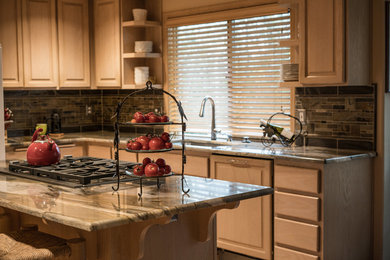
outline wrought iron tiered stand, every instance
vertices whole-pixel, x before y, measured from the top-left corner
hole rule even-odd
[[[116,187],[111,187],[115,191],[119,190],[120,182],[119,159],[120,127],[121,126],[134,126],[169,125],[181,125],[182,131],[182,147],[181,152],[182,156],[181,179],[181,188],[183,193],[187,195],[190,190],[189,189],[185,190],[184,185],[185,181],[184,172],[184,165],[186,164],[185,145],[185,138],[186,124],[183,120],[187,118],[182,107],[181,102],[176,99],[173,95],[166,91],[162,90],[163,94],[165,94],[172,98],[176,104],[180,115],[181,122],[172,122],[142,123],[120,122],[120,115],[122,107],[129,97],[141,93],[156,90],[153,86],[151,81],[148,81],[145,88],[135,91],[131,93],[122,99],[118,104],[113,119],[115,116],[114,133],[115,131],[114,142],[115,157],[116,165],[116,169],[114,177],[117,177],[117,183]],[[160,182],[160,178],[165,178],[173,175],[171,174],[168,175],[151,177],[131,175],[139,179],[140,187],[140,191],[137,196],[142,197],[142,193],[143,179],[149,179],[153,178],[157,179],[157,188],[159,189],[161,184]],[[163,150],[149,150],[145,152],[154,152],[165,152],[173,149],[165,149]],[[132,150],[124,149],[129,152],[140,153],[144,153],[145,150]]]

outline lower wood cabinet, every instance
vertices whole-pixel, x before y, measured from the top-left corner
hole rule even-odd
[[[371,204],[372,162],[370,158],[325,164],[321,163],[295,162],[288,160],[275,160],[274,167],[274,260],[317,260],[322,259],[327,260],[340,259],[344,260],[355,259],[371,259],[370,247],[371,243]]]
[[[87,151],[88,156],[107,159],[112,159],[112,151],[111,153],[112,145],[110,144],[88,144],[88,153]]]
[[[202,156],[186,152],[186,163],[184,169],[184,173],[188,175],[196,176],[201,177],[209,177],[209,156]],[[167,164],[171,166],[172,171],[175,173],[181,174],[182,170],[182,155],[181,150],[173,150],[173,151],[161,153],[138,153],[138,162],[142,162],[145,157],[150,157],[153,161],[159,158],[163,158]]]
[[[84,156],[84,145],[70,144],[66,145],[61,145],[59,146],[61,154],[61,158],[62,158],[67,155],[70,155],[74,157],[79,157]]]
[[[224,249],[263,259],[272,259],[272,209],[271,196],[265,196],[263,197],[250,199],[242,201],[237,209],[229,210],[222,210],[217,213],[217,246]],[[272,160],[266,160],[212,155],[210,158],[210,168],[211,178],[219,179],[228,181],[245,183],[268,186],[272,186],[271,176],[272,164]]]

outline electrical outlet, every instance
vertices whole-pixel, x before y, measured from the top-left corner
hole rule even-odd
[[[298,117],[298,118],[301,122],[302,124],[306,124],[306,110],[304,109],[297,109]]]
[[[86,105],[86,116],[90,115],[91,113],[92,115],[92,106],[88,105]]]

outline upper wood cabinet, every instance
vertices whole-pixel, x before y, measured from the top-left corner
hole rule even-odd
[[[294,61],[299,62],[299,83],[306,85],[365,85],[369,84],[370,45],[369,40],[369,0],[279,0],[279,3],[290,6],[292,13],[292,40],[298,39],[298,58],[294,57]],[[287,41],[283,43],[297,43],[294,41]],[[295,45],[292,50],[297,48]]]
[[[97,87],[117,87],[121,85],[120,68],[121,68],[120,61],[120,25],[119,0],[94,0],[94,26],[95,60],[95,83]]]
[[[20,87],[24,85],[23,78],[22,32],[20,0],[13,1],[5,0],[0,0],[0,43],[2,44],[3,52],[3,87]]]
[[[22,0],[22,17],[23,39],[24,68],[25,86],[28,87],[58,87],[58,61],[57,38],[57,28],[56,21],[55,0]]]
[[[89,39],[88,1],[89,0],[58,0],[58,37],[59,55],[60,87],[90,87],[90,72]]]
[[[262,259],[272,259],[272,209],[271,196],[265,196],[241,201],[238,209],[228,210],[222,210],[217,213],[217,247]],[[271,176],[272,166],[272,162],[269,160],[251,159],[227,156],[221,156],[211,155],[210,160],[210,168],[211,178],[219,179],[234,182],[238,182],[259,185],[272,186]]]
[[[300,51],[301,55],[300,62],[300,81],[305,84],[316,83],[332,84],[333,83],[343,83],[345,80],[345,42],[344,5],[343,1],[337,0],[305,0],[301,6],[300,19],[300,34],[302,38],[300,42]]]

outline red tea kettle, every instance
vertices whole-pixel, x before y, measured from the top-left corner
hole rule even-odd
[[[34,133],[32,138],[32,142],[29,146],[27,150],[27,162],[31,165],[38,166],[42,166],[54,164],[58,163],[60,160],[60,151],[57,145],[51,138],[46,135],[39,136],[39,133],[43,131],[42,128],[38,128]]]

